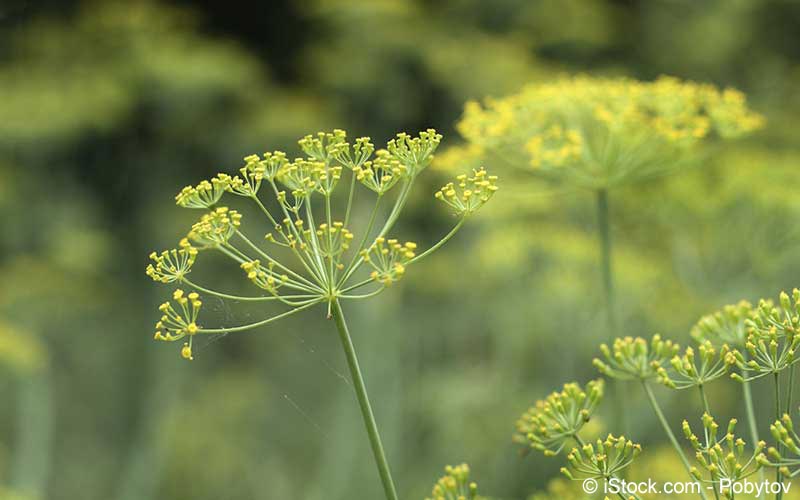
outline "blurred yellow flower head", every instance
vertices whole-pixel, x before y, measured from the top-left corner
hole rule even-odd
[[[741,136],[761,128],[764,118],[748,108],[744,94],[734,89],[720,90],[711,85],[684,81],[671,77],[662,77],[652,82],[644,82],[626,78],[597,78],[578,76],[530,86],[516,94],[498,99],[486,99],[483,104],[474,101],[466,104],[463,116],[457,127],[467,143],[466,147],[449,151],[445,159],[449,163],[455,163],[454,155],[465,161],[488,158],[520,168],[530,169],[545,176],[591,188],[602,188],[663,173],[681,165],[691,147],[710,138],[728,139]]]

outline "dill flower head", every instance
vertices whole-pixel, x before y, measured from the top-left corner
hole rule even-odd
[[[477,483],[469,481],[470,469],[467,463],[455,466],[446,466],[444,476],[440,478],[434,486],[430,497],[425,500],[475,500],[478,498],[477,493]]]
[[[744,300],[734,305],[726,305],[721,310],[702,317],[691,330],[691,336],[698,342],[708,341],[719,347],[725,344],[738,348],[744,348],[747,335],[747,330],[745,322],[752,315],[753,309],[749,302]]]
[[[193,225],[188,235],[189,239],[199,244],[201,248],[206,247],[213,247],[225,244],[235,233],[237,228],[241,223],[241,214],[234,210],[229,210],[228,207],[218,207],[212,211],[203,215],[199,221]]]
[[[246,156],[237,176],[221,173],[210,180],[183,189],[175,198],[179,206],[206,210],[179,243],[179,248],[151,254],[152,262],[145,271],[156,282],[178,284],[193,291],[187,294],[180,290],[160,308],[163,315],[157,325],[155,339],[173,341],[188,338],[180,354],[192,360],[192,339],[195,334],[230,333],[259,327],[319,304],[327,304],[329,317],[335,302],[372,297],[406,276],[408,268],[446,243],[458,231],[466,219],[487,202],[497,189],[496,179],[483,168],[457,178],[439,197],[456,210],[457,218],[451,231],[425,250],[419,251],[417,243],[398,240],[390,234],[400,217],[417,178],[431,162],[442,137],[430,128],[416,137],[402,132],[377,151],[368,137],[359,137],[351,144],[343,130],[306,135],[297,142],[305,156],[289,160],[285,152],[276,151]],[[197,326],[200,303],[197,293],[237,301],[271,301],[289,310],[250,324],[212,328]],[[248,283],[254,287],[256,295],[236,295],[196,283],[187,277],[201,252],[217,251],[243,271]],[[241,213],[223,202],[227,193],[236,201],[252,203],[271,229],[267,234],[255,234],[244,225]],[[365,227],[357,227],[352,213],[367,198],[374,205]]]
[[[605,440],[599,439],[594,443],[589,443],[572,449],[567,456],[568,466],[561,469],[562,473],[571,480],[591,478],[598,479],[609,479],[616,476],[631,464],[641,452],[641,445],[637,444],[623,436],[616,437],[609,434]]]
[[[595,78],[580,76],[530,86],[516,94],[498,99],[486,99],[484,103],[468,102],[457,128],[468,144],[461,149],[461,160],[472,157],[487,158],[549,177],[594,189],[603,188],[660,174],[678,167],[691,148],[704,141],[739,137],[763,126],[763,117],[748,109],[744,94],[732,89],[720,90],[711,86],[664,76],[649,83],[626,78]]]
[[[668,363],[679,351],[679,346],[671,341],[662,339],[660,335],[655,334],[649,343],[641,337],[627,337],[615,339],[610,349],[606,344],[601,344],[600,348],[604,359],[595,358],[592,362],[601,373],[610,377],[622,380],[645,380],[659,376],[659,369]]]
[[[198,250],[191,245],[186,237],[180,241],[178,249],[165,250],[160,253],[152,252],[149,257],[154,263],[147,266],[145,273],[155,281],[163,283],[171,283],[175,281],[180,281],[190,270],[196,259]]]
[[[779,468],[782,473],[785,477],[795,477],[800,469],[800,437],[794,429],[793,421],[789,414],[784,414],[781,419],[774,422],[770,427],[770,431],[776,442],[782,445],[781,449],[770,447],[767,452],[768,457],[762,457],[763,465],[775,467]]]
[[[750,356],[747,360],[741,353],[736,352],[736,363],[740,368],[754,373],[751,377],[734,373],[731,377],[740,381],[756,379],[769,374],[776,374],[792,366],[798,359],[795,354],[800,342],[800,290],[794,289],[791,296],[785,292],[781,292],[777,306],[770,300],[762,300],[749,318],[745,320],[747,335],[743,350]]]
[[[362,257],[374,270],[370,273],[370,277],[374,280],[387,286],[402,278],[405,273],[405,266],[416,256],[415,252],[416,244],[412,242],[406,242],[403,244],[394,239],[387,240],[380,236],[369,248],[362,251]]]
[[[745,441],[735,435],[737,419],[731,419],[723,436],[718,436],[720,427],[711,415],[704,413],[702,417],[703,431],[703,439],[694,434],[688,422],[684,420],[682,426],[685,437],[689,440],[695,451],[696,460],[699,466],[695,466],[690,469],[692,475],[699,481],[710,483],[718,483],[724,479],[729,484],[741,481],[755,473],[762,467],[766,460],[762,452],[766,445],[763,441],[756,443],[753,450],[747,450]],[[724,489],[719,492],[728,498],[733,498],[731,491]]]
[[[228,186],[228,179],[223,176],[201,181],[197,186],[187,186],[178,193],[175,198],[177,205],[186,208],[208,209],[217,203],[224,193]]]
[[[452,182],[448,183],[435,194],[435,197],[454,209],[455,213],[459,215],[469,215],[478,209],[491,199],[494,193],[498,188],[496,185],[497,176],[488,175],[484,168],[473,171],[473,176],[468,176],[464,174],[457,176],[456,180],[457,184]]]
[[[602,398],[604,385],[602,378],[587,383],[585,389],[576,383],[569,383],[564,385],[561,391],[553,392],[543,400],[538,401],[522,415],[516,424],[516,433],[514,437],[515,442],[523,443],[531,448],[542,452],[547,456],[553,456],[560,452],[569,441],[573,439],[581,429],[590,419]]]
[[[702,386],[725,375],[730,367],[736,363],[736,357],[724,343],[718,351],[709,341],[699,344],[696,355],[694,347],[687,347],[684,354],[680,356],[676,355],[670,361],[671,371],[661,365],[657,370],[659,382],[668,387],[675,389],[684,389],[692,387]]]

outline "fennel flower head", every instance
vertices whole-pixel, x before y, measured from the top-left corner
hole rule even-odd
[[[157,282],[178,287],[160,307],[161,315],[155,326],[155,340],[184,342],[181,353],[184,358],[193,359],[192,340],[198,334],[227,333],[254,329],[316,305],[327,305],[329,317],[333,301],[372,298],[404,277],[408,268],[446,243],[470,216],[483,206],[497,191],[496,178],[480,168],[458,176],[434,195],[454,216],[454,229],[430,247],[422,251],[415,242],[401,240],[392,233],[417,178],[430,164],[442,137],[430,128],[414,137],[402,132],[377,151],[368,136],[349,141],[343,130],[306,136],[297,141],[304,156],[291,159],[281,150],[246,156],[237,176],[224,173],[181,190],[176,197],[176,205],[202,213],[175,248],[152,253],[145,273]],[[273,302],[286,310],[250,324],[209,328],[201,324],[202,294],[238,302]],[[189,276],[204,252],[219,252],[249,284],[255,294],[241,296],[218,290]],[[241,212],[231,204],[248,202],[262,220],[249,229]],[[372,204],[370,212],[358,214],[358,207]],[[264,222],[270,231],[263,233]]]
[[[762,116],[748,109],[744,94],[734,89],[720,90],[712,85],[684,81],[671,77],[662,77],[649,83],[626,78],[597,78],[578,76],[526,87],[519,93],[498,99],[490,98],[481,103],[469,101],[457,127],[467,144],[447,151],[439,163],[445,167],[454,162],[460,163],[491,158],[495,163],[533,172],[552,180],[592,189],[604,189],[617,185],[664,174],[686,164],[692,150],[698,145],[713,139],[727,139],[745,135],[761,127],[764,121]]]

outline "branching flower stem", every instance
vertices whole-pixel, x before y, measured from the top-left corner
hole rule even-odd
[[[755,414],[750,383],[747,379],[748,375],[747,370],[743,369],[742,374],[743,380],[742,384],[743,396],[750,434],[753,443],[757,443],[760,441],[756,417]],[[764,480],[764,470],[763,468],[759,470],[759,476],[762,483]]]
[[[425,257],[435,251],[450,240],[458,231],[464,223],[467,217],[462,217],[459,221],[451,230],[447,235],[442,238],[439,242],[432,246],[428,249],[415,257],[409,261],[409,264],[417,262]]]
[[[386,222],[376,237],[383,237],[395,224],[405,204],[413,184],[413,179],[407,181],[398,197]],[[364,257],[357,253],[356,257],[349,267],[349,269],[344,273],[340,283],[345,283],[358,269],[364,261]],[[368,229],[371,230],[380,197],[379,197],[370,219]],[[365,231],[365,236],[370,232]],[[363,247],[363,242],[360,246]]]
[[[182,207],[207,210],[179,243],[179,248],[150,253],[151,264],[144,270],[154,281],[165,284],[184,284],[192,289],[189,293],[176,288],[170,300],[159,305],[161,317],[156,323],[153,338],[160,341],[184,341],[180,353],[184,359],[193,360],[193,337],[199,334],[223,334],[253,330],[317,305],[326,305],[329,319],[334,317],[387,500],[398,500],[355,352],[340,304],[342,300],[372,298],[402,278],[408,266],[440,248],[450,240],[468,217],[487,203],[497,190],[497,176],[491,175],[482,167],[458,176],[434,195],[459,217],[457,224],[444,238],[420,255],[416,255],[417,243],[386,236],[395,225],[408,199],[415,179],[430,163],[442,137],[430,128],[413,137],[401,132],[377,153],[368,136],[357,138],[354,144],[348,143],[343,130],[304,136],[297,143],[307,156],[290,162],[282,151],[246,156],[239,175],[219,174],[194,186],[187,186],[176,195],[176,204]],[[200,251],[218,251],[238,264],[249,281],[262,291],[260,296],[240,296],[213,290],[186,279]],[[292,309],[250,324],[221,328],[204,328],[198,316],[203,304],[199,292],[221,299],[250,302],[276,300]],[[303,267],[280,261],[281,254],[273,254],[240,229],[242,213],[218,202],[227,193],[254,201],[274,230],[263,236],[268,244],[288,249]],[[358,183],[377,197],[358,247],[350,246],[355,234],[348,228]],[[344,173],[351,176],[343,222],[335,217],[333,192]],[[259,191],[268,182],[279,210],[273,215],[259,197]],[[394,186],[400,187],[389,214],[381,214],[382,197]],[[369,268],[367,280],[355,276],[362,264]],[[385,221],[377,222],[378,215],[387,215]],[[373,283],[361,292],[349,293]]]
[[[665,432],[690,477],[694,480],[694,478],[691,473],[691,467],[687,458],[670,427],[668,422],[662,411],[652,390],[646,380],[642,380],[641,382],[645,392],[651,405]],[[700,497],[706,500],[707,498],[701,488],[700,493]]]
[[[358,401],[372,450],[387,500],[397,500],[398,497],[380,437],[356,354],[350,335],[339,301],[334,299],[331,303],[333,316],[337,327]]]
[[[363,249],[369,240],[369,234],[371,233],[381,201],[383,197],[382,195],[378,195],[374,206],[369,217],[367,225],[361,240],[357,248],[360,250]],[[343,273],[341,278],[337,283],[337,287],[341,287],[349,278],[355,270],[354,267],[358,261],[359,265],[361,257],[358,251],[356,252]]]
[[[235,327],[208,329],[203,328],[198,329],[197,333],[208,334],[224,334],[254,329],[284,318],[311,307],[323,301],[320,297],[309,301],[291,310],[266,319],[261,321],[250,324]]]
[[[276,295],[262,296],[240,296],[219,292],[206,288],[191,281],[183,277],[182,281],[191,287],[207,294],[221,298],[239,301],[267,301],[287,299],[309,299],[318,297],[318,295],[288,295],[280,296]]]
[[[299,285],[299,284],[318,289],[316,285],[305,278],[279,262],[267,254],[244,235],[241,231],[237,230],[236,235],[258,254],[263,258],[272,263],[277,267],[292,277],[292,281]]]

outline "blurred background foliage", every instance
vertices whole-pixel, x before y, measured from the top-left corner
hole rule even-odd
[[[699,316],[742,298],[753,300],[799,284],[800,200],[796,195],[800,154],[800,4],[789,0],[513,0],[375,1],[329,0],[242,2],[41,1],[3,0],[0,9],[0,402],[0,497],[19,499],[378,499],[380,489],[336,338],[323,318],[307,313],[254,334],[211,339],[197,349],[193,364],[181,362],[174,351],[150,340],[157,307],[167,292],[143,275],[148,252],[173,245],[196,215],[175,208],[172,197],[183,186],[222,171],[232,172],[244,155],[275,148],[298,154],[294,140],[309,132],[338,127],[381,143],[398,131],[434,127],[446,134],[443,146],[460,144],[454,127],[466,100],[508,94],[524,85],[574,73],[651,79],[664,74],[742,89],[768,125],[755,136],[706,151],[694,169],[616,190],[611,205],[621,333],[647,336],[657,331],[684,343]],[[482,491],[504,498],[569,498],[563,482],[552,483],[561,461],[520,455],[510,440],[514,421],[530,403],[567,381],[596,377],[590,362],[605,334],[592,197],[503,171],[501,195],[444,251],[417,267],[399,287],[349,311],[377,415],[403,498],[423,498],[444,463],[469,462]],[[447,215],[434,206],[432,194],[450,172],[434,165],[403,220],[403,237],[429,243],[449,226]],[[630,392],[631,437],[643,443],[652,470],[674,480],[662,458],[660,433],[642,400]],[[712,404],[726,417],[740,414],[739,388],[724,381],[711,387]],[[209,303],[218,323],[239,323],[257,311]],[[664,390],[669,415],[676,423],[692,409]],[[217,282],[241,282],[220,271]]]

